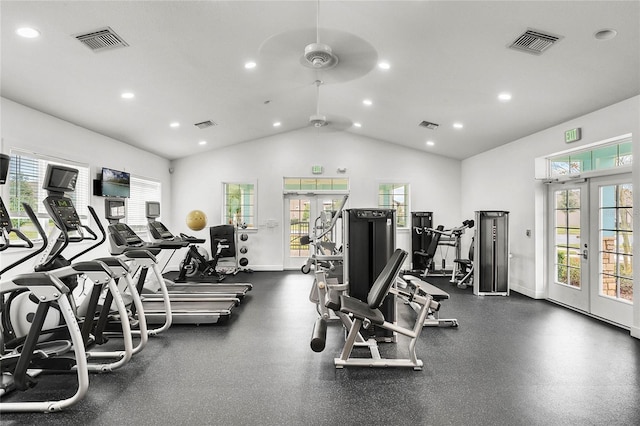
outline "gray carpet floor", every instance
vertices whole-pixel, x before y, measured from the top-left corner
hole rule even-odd
[[[112,373],[91,375],[88,396],[74,407],[60,413],[1,413],[2,425],[438,425],[640,425],[640,340],[631,338],[628,332],[544,301],[533,300],[513,292],[509,297],[478,297],[441,279],[429,280],[452,295],[443,305],[441,316],[458,318],[459,328],[424,328],[416,351],[425,364],[423,371],[408,369],[334,368],[333,360],[340,352],[345,335],[338,324],[329,324],[326,349],[321,353],[312,352],[309,343],[316,312],[308,297],[312,276],[294,272],[258,272],[238,275],[234,280],[253,282],[254,288],[226,323],[213,325],[176,325],[162,335],[152,338],[146,348],[124,367]],[[39,385],[26,392],[9,394],[4,401],[58,398],[73,393],[74,376],[41,376]],[[388,356],[406,356],[406,339],[381,345],[381,353]],[[416,315],[407,305],[398,304],[398,323],[411,325]]]

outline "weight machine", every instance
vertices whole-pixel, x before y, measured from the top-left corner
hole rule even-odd
[[[414,227],[414,232],[418,235],[427,234],[431,234],[431,241],[428,249],[424,254],[430,257],[427,267],[422,272],[421,277],[423,278],[429,275],[439,275],[443,276],[450,275],[450,283],[459,283],[459,277],[462,270],[462,263],[457,261],[462,259],[461,250],[461,238],[467,229],[473,228],[475,224],[473,219],[463,221],[461,226],[445,230],[441,224],[438,228],[420,227]],[[442,257],[442,270],[438,271],[433,271],[433,258],[435,254],[435,248],[440,248],[442,253],[442,247],[448,247]],[[454,247],[455,255],[454,266],[450,273],[446,269],[446,259],[449,247]]]

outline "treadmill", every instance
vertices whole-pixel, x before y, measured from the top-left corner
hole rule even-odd
[[[174,250],[184,247],[189,243],[178,241],[166,241],[154,243],[145,242],[126,224],[119,221],[126,217],[125,203],[124,199],[105,199],[105,216],[109,222],[108,230],[111,254],[115,256],[121,255],[125,260],[134,262],[138,273],[137,291],[141,294],[144,312],[147,323],[154,324],[165,323],[164,329],[173,323],[182,324],[207,324],[216,323],[229,318],[233,309],[238,306],[240,301],[235,295],[198,292],[182,293],[169,293],[165,281],[160,272],[155,257],[162,250]],[[149,292],[144,287],[149,270],[153,273],[159,286],[158,292]],[[142,250],[152,253],[151,259],[147,256],[137,256]]]
[[[169,281],[167,287],[169,293],[180,293],[184,294],[201,293],[229,294],[241,299],[253,288],[252,283],[230,283],[188,282],[174,283],[168,280],[164,281]],[[145,207],[149,232],[156,243],[165,244],[175,243],[180,244],[179,248],[196,244],[202,244],[206,240],[182,234],[178,236],[173,235],[164,224],[156,219],[160,216],[160,203],[147,201]]]

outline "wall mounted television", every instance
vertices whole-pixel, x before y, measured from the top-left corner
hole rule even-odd
[[[129,198],[130,196],[130,173],[102,167],[100,191],[102,196],[108,197]]]

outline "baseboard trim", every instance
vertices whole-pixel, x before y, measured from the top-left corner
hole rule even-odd
[[[282,265],[252,265],[250,264],[246,266],[254,271],[273,271],[275,272],[280,271],[284,271],[284,269]]]
[[[634,326],[630,327],[630,335],[635,338],[638,339],[640,339],[640,327],[637,327]]]
[[[529,288],[517,285],[510,285],[510,290],[521,294],[534,299],[544,299],[545,297],[544,293],[542,292],[536,292],[535,290],[529,289]]]

